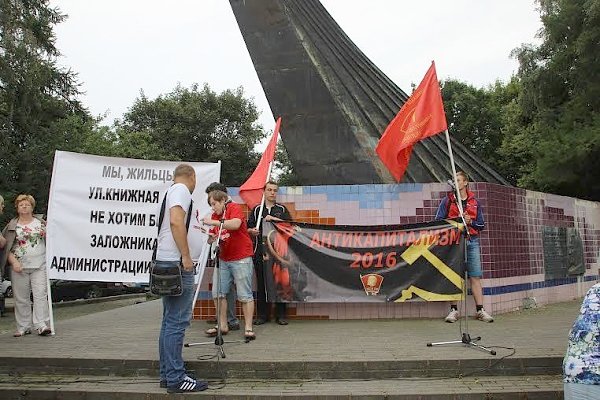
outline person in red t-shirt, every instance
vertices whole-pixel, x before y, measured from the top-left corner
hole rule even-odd
[[[219,315],[217,320],[220,325],[222,334],[228,333],[227,319],[226,315],[227,305],[226,295],[230,291],[232,280],[236,286],[238,299],[242,304],[242,310],[244,317],[245,328],[244,337],[249,340],[255,339],[255,334],[252,327],[254,304],[252,288],[253,272],[252,258],[253,254],[253,245],[247,230],[245,217],[241,207],[237,204],[229,200],[227,193],[218,190],[208,193],[208,201],[213,211],[212,215],[204,218],[203,223],[212,227],[209,231],[209,244],[216,241],[221,221],[223,222],[219,245],[219,263],[220,273],[214,272],[213,277],[212,293],[216,306],[219,301]],[[217,332],[216,327],[207,330],[206,335],[215,336]]]

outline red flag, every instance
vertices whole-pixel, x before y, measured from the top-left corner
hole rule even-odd
[[[379,157],[397,181],[401,180],[409,162],[413,145],[419,141],[446,130],[447,126],[440,89],[436,74],[434,61],[418,87],[402,107],[396,116],[387,127],[375,149]]]
[[[272,136],[267,147],[264,152],[254,172],[239,189],[239,195],[248,206],[248,207],[252,208],[261,203],[264,185],[269,180],[269,165],[274,160],[276,148],[281,121],[281,116],[276,120],[276,125]]]

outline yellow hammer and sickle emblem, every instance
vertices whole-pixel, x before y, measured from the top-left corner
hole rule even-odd
[[[403,302],[411,298],[415,294],[427,301],[461,300],[462,296],[462,291],[465,280],[428,249],[437,243],[437,239],[431,238],[426,236],[419,239],[418,243],[413,244],[400,255],[410,266],[421,257],[423,257],[459,289],[461,289],[461,293],[457,294],[438,294],[427,291],[412,285],[409,288],[402,291],[402,296],[394,302]],[[465,228],[462,224],[455,221],[448,220],[446,221],[461,231]]]

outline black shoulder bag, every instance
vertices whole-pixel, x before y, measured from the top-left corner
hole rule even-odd
[[[157,237],[157,241],[153,251],[151,266],[150,280],[149,284],[151,293],[160,296],[180,296],[183,290],[182,283],[182,265],[181,258],[178,265],[176,266],[166,268],[162,267],[157,269],[156,262],[156,258],[158,242],[158,235]],[[162,203],[159,217],[158,226],[158,232],[159,234],[163,222],[166,203],[166,193]],[[187,215],[186,226],[186,233],[189,229],[190,220],[192,211],[193,202],[191,200]]]

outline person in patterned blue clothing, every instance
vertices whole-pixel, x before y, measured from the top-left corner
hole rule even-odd
[[[589,289],[583,301],[579,314],[574,323],[569,335],[569,343],[563,363],[564,377],[564,400],[583,400],[600,399],[600,282]]]

